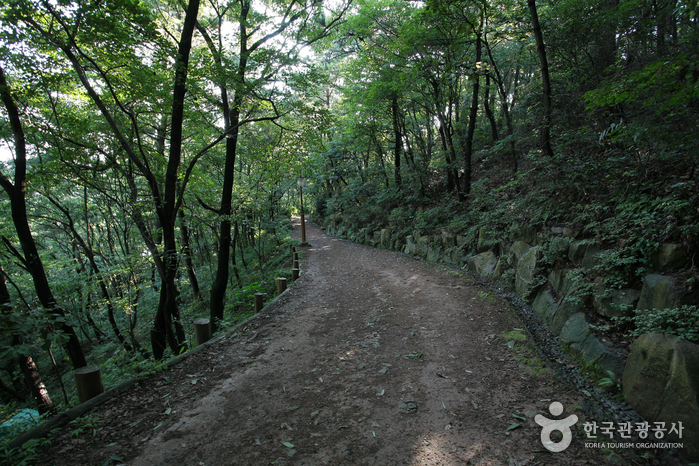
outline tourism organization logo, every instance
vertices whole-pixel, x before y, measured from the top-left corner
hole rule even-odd
[[[545,448],[552,452],[562,452],[569,446],[572,440],[572,432],[570,428],[577,423],[578,419],[577,415],[571,415],[561,420],[550,419],[538,413],[534,419],[537,424],[542,426],[541,437],[541,442]],[[560,402],[552,402],[549,407],[550,414],[556,417],[562,415],[564,408]],[[555,431],[561,432],[563,439],[559,442],[554,442],[551,438],[551,434]]]
[[[682,439],[683,426],[681,421],[676,423],[654,422],[655,423],[643,422],[637,423],[625,422],[615,423],[606,421],[599,424],[595,421],[583,423],[583,428],[586,436],[585,443],[585,448],[616,448],[657,449],[683,448],[683,443],[660,441],[665,437],[666,433],[673,434]],[[578,421],[578,416],[573,414],[561,419],[551,419],[538,413],[533,420],[542,427],[540,438],[543,445],[547,450],[556,453],[566,450],[572,442],[572,433],[571,429]],[[564,410],[563,405],[559,402],[552,402],[549,406],[549,413],[555,417],[561,416]],[[559,441],[554,441],[551,437],[555,431],[560,432],[563,438]],[[610,439],[599,438],[598,433]],[[632,434],[636,435],[637,440],[632,441]],[[618,441],[614,438],[617,433]]]

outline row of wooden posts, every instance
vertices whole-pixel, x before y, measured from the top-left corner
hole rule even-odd
[[[82,403],[98,395],[104,391],[101,375],[100,367],[97,365],[89,365],[75,370],[75,378],[79,403]],[[199,318],[193,321],[196,346],[200,345],[207,341],[211,338],[210,318]],[[298,279],[300,274],[298,253],[293,245],[288,246],[292,257],[292,282]],[[264,307],[264,293],[254,293],[254,299],[255,313],[259,313]],[[287,279],[283,277],[276,278],[278,295],[286,290],[287,286]]]

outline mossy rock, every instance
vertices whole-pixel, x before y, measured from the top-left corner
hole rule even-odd
[[[515,287],[516,292],[521,296],[524,297],[528,295],[535,283],[535,281],[540,272],[538,264],[542,257],[541,249],[538,245],[528,250],[517,262],[516,268]]]
[[[628,316],[633,314],[631,310],[636,306],[641,294],[641,290],[629,289],[621,289],[619,290],[606,290],[594,297],[594,304],[595,310],[598,314],[608,318],[617,317]]]
[[[679,269],[685,267],[688,262],[688,257],[683,244],[665,243],[659,245],[658,249],[650,256],[651,263],[657,272],[666,272],[675,269]]]
[[[514,242],[521,241],[525,242],[531,246],[537,246],[537,237],[536,230],[529,226],[515,223],[510,227],[510,241]]]
[[[515,261],[515,266],[519,260],[531,249],[530,245],[523,241],[515,241],[510,248],[510,252],[514,255]]]
[[[642,335],[632,343],[623,376],[623,391],[629,404],[648,422],[665,422],[668,428],[674,423],[682,422],[684,431],[680,440],[676,434],[668,433],[662,441],[683,442],[687,455],[699,461],[699,345],[680,339],[675,336],[655,333]]]
[[[678,286],[674,277],[657,274],[650,274],[644,277],[643,285],[637,306],[637,310],[644,310],[674,308],[679,306],[681,299],[681,288]]]
[[[498,260],[494,252],[490,251],[487,251],[468,258],[467,265],[469,269],[487,278],[492,278],[495,269],[498,262]]]
[[[441,238],[442,246],[445,248],[451,248],[456,246],[456,236],[452,233],[448,231],[443,229],[442,231],[441,229]]]
[[[489,250],[493,250],[497,255],[499,244],[494,232],[487,226],[484,226],[479,229],[479,233],[477,245],[477,252],[481,253]]]

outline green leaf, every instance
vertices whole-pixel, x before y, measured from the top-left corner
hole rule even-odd
[[[293,449],[294,447],[295,446],[291,443],[286,441],[282,441],[282,444],[288,448]]]
[[[522,426],[521,425],[520,423],[513,423],[509,425],[506,430],[507,431],[513,430],[518,428]]]

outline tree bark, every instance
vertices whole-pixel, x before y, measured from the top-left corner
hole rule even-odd
[[[527,0],[529,9],[539,57],[542,77],[543,97],[544,112],[540,135],[540,144],[542,151],[546,156],[550,157],[554,156],[550,140],[550,131],[552,104],[551,103],[551,86],[545,45],[538,17],[537,9],[535,0]]]
[[[181,209],[179,211],[181,240],[182,242],[182,249],[186,270],[194,298],[198,301],[201,301],[200,289],[193,263],[191,252],[189,229],[186,222],[184,211],[185,210]]]
[[[475,79],[473,83],[473,88],[469,120],[465,144],[464,157],[463,194],[468,195],[471,189],[472,162],[473,142],[475,131],[478,108],[479,86],[480,81],[478,71],[476,71]],[[476,64],[480,63],[482,58],[482,40],[479,32],[476,37]]]
[[[402,136],[400,126],[398,100],[397,96],[393,96],[391,103],[394,136],[395,140],[394,151],[394,179],[396,186],[401,187],[401,173],[400,169],[401,163]]]
[[[45,309],[53,316],[65,318],[65,311],[59,306],[54,297],[33,237],[29,227],[26,206],[26,171],[27,167],[26,152],[26,141],[18,110],[12,96],[2,67],[0,67],[0,95],[7,110],[14,137],[15,147],[15,179],[13,183],[0,172],[0,183],[10,198],[12,217],[16,232],[23,252],[25,265],[31,274],[37,296]],[[58,328],[69,337],[64,346],[75,369],[88,365],[79,340],[75,331],[69,324],[64,322]]]
[[[164,276],[162,282],[163,291],[152,331],[157,334],[156,340],[159,349],[164,338],[174,353],[178,354],[186,349],[186,337],[184,327],[180,319],[178,302],[179,296],[176,280],[178,257],[175,230],[178,208],[178,177],[182,154],[184,104],[192,38],[196,25],[200,0],[190,0],[186,12],[175,64],[175,79],[173,91],[173,101],[171,123],[170,150],[165,178],[165,188],[162,208],[158,209],[158,216],[161,222],[163,232],[164,264]],[[154,358],[161,359],[164,355],[153,348]]]

